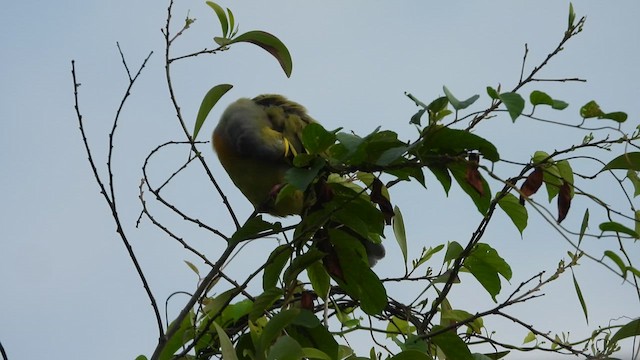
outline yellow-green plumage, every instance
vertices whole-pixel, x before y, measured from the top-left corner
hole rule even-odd
[[[300,136],[303,128],[314,120],[307,114],[304,107],[279,95],[261,95],[252,99],[242,98],[233,103],[226,109],[213,133],[213,145],[223,166],[234,183],[254,206],[256,210],[278,216],[284,216],[301,213],[303,205],[303,193],[299,191],[281,202],[275,203],[277,192],[284,183],[284,176],[287,170],[292,167],[291,161],[296,154],[304,151]]]

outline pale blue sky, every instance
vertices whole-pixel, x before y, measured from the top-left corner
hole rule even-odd
[[[0,200],[3,204],[0,219],[0,340],[12,359],[128,359],[151,352],[157,337],[152,311],[88,166],[73,108],[71,58],[76,60],[82,110],[98,166],[104,167],[109,125],[127,82],[115,44],[118,40],[132,69],[151,51],[155,51],[125,108],[115,144],[115,175],[123,221],[160,304],[175,290],[191,291],[197,280],[182,260],[196,260],[146,221],[139,230],[134,227],[140,208],[137,196],[142,160],[160,142],[182,138],[164,83],[162,29],[168,4],[156,1],[8,1],[0,14],[2,65],[0,69]],[[440,95],[444,84],[461,98],[481,94],[474,111],[489,103],[484,90],[487,85],[511,87],[518,79],[525,42],[530,46],[529,69],[555,47],[566,26],[568,1],[393,2],[389,1],[313,2],[279,1],[220,1],[234,11],[242,32],[258,28],[275,34],[287,44],[295,63],[292,77],[288,80],[268,53],[243,43],[224,53],[175,64],[173,77],[184,114],[193,120],[203,93],[218,82],[235,84],[202,129],[203,138],[209,135],[223,106],[239,97],[279,92],[305,105],[327,128],[343,127],[364,135],[378,126],[396,131],[406,140],[415,134],[407,121],[417,108],[402,94],[406,90],[427,102]],[[579,106],[594,98],[607,110],[628,112],[627,131],[637,125],[640,114],[640,43],[639,2],[629,0],[616,2],[586,1],[576,2],[577,15],[588,15],[586,28],[540,76],[587,78],[587,84],[542,84],[524,90],[543,89],[572,105],[568,110],[552,119],[576,123]],[[574,339],[588,335],[592,326],[623,316],[638,316],[640,307],[631,286],[621,286],[619,279],[587,260],[577,271],[590,311],[590,325],[587,329],[568,275],[545,290],[546,296],[513,309],[511,313],[547,331],[570,330]],[[427,192],[414,185],[391,193],[395,202],[403,210],[413,251],[448,241],[465,242],[481,218],[455,185],[448,200],[432,177]],[[501,213],[485,238],[513,265],[514,278],[502,295],[540,270],[553,271],[559,259],[571,247],[541,222],[532,222],[523,239]],[[501,146],[509,146],[508,158],[525,162],[535,149],[551,151],[580,141],[583,135],[523,122],[514,127],[506,116],[477,131]],[[166,193],[197,216],[228,232],[232,228],[217,196],[194,166]],[[199,20],[175,45],[174,54],[192,52],[211,45],[210,39],[221,31],[212,11],[201,0],[178,0],[174,12],[174,26],[188,13]],[[454,306],[473,312],[485,310],[493,304],[471,278],[452,292]],[[182,236],[211,255],[220,250],[216,240],[159,210],[159,218],[173,223]],[[242,219],[252,210],[223,173],[212,151],[204,145],[203,152]],[[389,235],[388,257],[375,268],[384,276],[399,275],[401,256]],[[151,168],[159,182],[184,157],[178,151],[161,155]],[[520,343],[527,331],[498,321],[493,326],[510,341]],[[263,242],[242,255],[249,261],[261,262],[276,242]],[[566,222],[568,226],[579,224],[585,205],[576,203]],[[172,317],[185,299],[178,296],[170,303]],[[607,247],[591,239],[595,257]],[[240,264],[230,266],[229,272],[244,270]],[[638,249],[631,254],[640,260]]]

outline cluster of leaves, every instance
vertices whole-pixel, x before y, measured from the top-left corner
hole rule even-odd
[[[164,331],[157,307],[140,269],[140,273],[159,321],[160,341],[151,359],[206,359],[220,356],[225,359],[358,359],[351,347],[338,341],[352,331],[372,331],[375,325],[364,326],[361,314],[386,326],[382,332],[401,349],[397,354],[388,350],[390,359],[500,359],[510,352],[472,353],[472,343],[489,344],[497,348],[520,349],[515,345],[506,346],[489,336],[483,320],[490,316],[506,317],[530,331],[524,343],[536,342],[532,348],[583,355],[590,344],[592,356],[607,356],[617,350],[617,341],[640,334],[640,320],[594,332],[591,338],[576,342],[548,335],[505,313],[503,309],[539,296],[535,292],[576,265],[584,254],[579,247],[589,225],[589,211],[585,212],[578,234],[578,249],[547,278],[538,275],[526,281],[500,303],[502,281],[514,278],[509,264],[489,243],[481,241],[496,208],[504,211],[521,234],[527,227],[530,209],[538,209],[537,194],[544,183],[548,201],[557,200],[556,225],[568,216],[574,196],[581,195],[610,212],[636,221],[633,229],[610,217],[598,226],[603,236],[612,234],[618,238],[640,238],[639,210],[630,215],[614,210],[580,188],[574,180],[594,178],[599,174],[623,171],[634,188],[634,196],[640,195],[640,152],[624,152],[604,165],[594,177],[574,173],[571,163],[581,149],[609,149],[613,144],[624,143],[635,147],[640,133],[625,134],[619,129],[628,117],[624,112],[603,112],[594,100],[587,103],[578,111],[583,123],[574,126],[582,130],[588,118],[613,120],[621,137],[596,139],[591,133],[581,144],[552,152],[536,151],[517,173],[503,176],[495,168],[503,161],[496,146],[488,139],[471,131],[492,115],[506,111],[513,122],[522,117],[533,119],[536,107],[545,106],[563,112],[569,104],[536,89],[528,97],[531,113],[524,113],[527,103],[520,88],[532,81],[537,71],[559,52],[566,41],[581,31],[585,18],[577,20],[571,6],[567,31],[557,49],[509,92],[487,86],[489,104],[484,111],[460,115],[481,98],[478,94],[461,101],[445,86],[443,95],[426,104],[411,94],[406,95],[420,108],[408,121],[416,130],[416,138],[405,142],[394,131],[377,129],[364,137],[338,129],[330,131],[315,123],[303,129],[302,140],[306,153],[297,154],[276,201],[284,201],[296,191],[305,191],[306,210],[298,224],[284,229],[279,222],[270,222],[255,214],[240,226],[230,205],[228,209],[238,228],[230,237],[169,205],[178,215],[226,240],[226,248],[215,262],[210,261],[157,222],[147,208],[142,192],[143,213],[156,225],[201,258],[211,268],[180,313]],[[415,181],[424,186],[427,170],[449,194],[455,181],[483,217],[467,243],[451,242],[426,249],[411,262],[402,214],[390,197],[392,186]],[[171,39],[168,20],[165,30],[167,83],[173,95],[169,67],[172,62],[201,54],[227,50],[237,43],[253,43],[274,56],[288,77],[292,71],[292,59],[285,45],[276,37],[261,30],[240,34],[232,11],[207,0],[222,26],[222,36],[213,38],[218,47],[172,59],[168,57],[170,44],[195,21],[187,18],[184,27]],[[223,265],[233,259],[231,255],[249,241],[275,235],[285,239],[243,282],[228,278],[222,271]],[[497,305],[484,311],[457,309],[450,303],[448,295],[452,287],[465,281],[458,274],[470,273]],[[224,83],[211,88],[203,98],[192,132],[188,131],[175,98],[171,97],[194,156],[173,175],[197,158],[210,174],[195,141],[210,111],[232,86]],[[402,277],[382,280],[371,267],[379,256],[387,224],[391,226],[406,265]],[[619,251],[607,250],[603,255],[618,267],[620,278],[636,283],[640,274],[621,244]],[[394,280],[422,290],[414,301],[405,305],[387,294],[385,284]],[[249,293],[249,282],[262,274],[262,286],[257,295]],[[578,282],[573,278],[578,300],[588,319],[587,307]],[[233,285],[231,289],[210,296],[222,278]],[[151,186],[145,173],[145,184],[161,203],[166,204],[158,189]],[[368,359],[379,359],[382,355],[372,346]],[[597,336],[604,335],[604,347],[595,347]],[[444,252],[442,264],[436,264],[433,255]],[[188,264],[200,277],[199,268]],[[468,118],[467,128],[459,127]],[[331,330],[337,322],[341,330]],[[223,199],[224,195],[211,176]]]

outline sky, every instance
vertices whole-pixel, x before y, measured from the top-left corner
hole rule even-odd
[[[121,47],[132,72],[153,52],[122,113],[116,137],[113,164],[118,203],[126,231],[162,307],[172,292],[193,290],[198,278],[183,262],[197,260],[146,220],[135,227],[141,208],[138,191],[144,159],[155,146],[166,141],[183,139],[165,84],[161,27],[165,25],[167,3],[152,1],[33,1],[8,1],[0,14],[0,43],[3,55],[0,70],[0,202],[0,340],[11,359],[69,358],[132,359],[141,354],[150,355],[158,335],[149,304],[89,167],[73,106],[72,60],[76,61],[81,111],[100,174],[104,177],[109,130],[128,82],[116,44]],[[407,91],[426,102],[441,95],[444,84],[460,98],[482,95],[472,112],[489,104],[485,86],[511,88],[518,80],[526,42],[529,52],[526,69],[536,65],[555,47],[567,25],[568,1],[405,1],[298,2],[281,0],[268,2],[242,1],[219,3],[233,10],[241,31],[265,30],[279,37],[289,48],[294,64],[292,78],[286,78],[273,58],[255,46],[241,43],[224,53],[174,63],[172,76],[180,106],[187,120],[194,119],[203,94],[214,85],[227,82],[235,86],[212,112],[202,130],[202,141],[210,134],[224,106],[239,97],[250,97],[263,93],[280,93],[306,106],[312,116],[330,130],[339,127],[365,135],[379,126],[396,131],[403,140],[416,136],[408,121],[417,108],[403,93]],[[540,75],[546,78],[581,77],[586,83],[538,83],[524,90],[542,89],[572,105],[564,113],[548,113],[554,120],[577,123],[579,106],[595,98],[606,111],[626,111],[630,118],[623,128],[629,132],[638,124],[640,84],[639,2],[628,0],[612,3],[593,0],[575,3],[576,14],[588,16],[585,28]],[[597,263],[586,261],[575,271],[591,313],[587,326],[568,275],[546,287],[545,296],[513,309],[512,313],[549,332],[570,331],[573,340],[587,336],[593,328],[624,316],[637,317],[640,307],[633,288]],[[466,242],[481,218],[455,184],[448,198],[432,176],[427,178],[427,190],[412,184],[391,192],[393,202],[403,210],[412,257],[418,256],[419,249],[451,241]],[[558,261],[572,247],[539,218],[533,219],[522,237],[504,215],[499,213],[485,238],[513,267],[514,277],[501,296],[541,270],[554,271]],[[503,114],[477,132],[507,150],[507,158],[525,162],[534,151],[559,149],[581,141],[585,134],[523,120],[514,124]],[[165,192],[175,203],[229,235],[234,228],[218,197],[197,167],[191,167]],[[174,9],[174,31],[187,14],[198,21],[176,41],[173,54],[184,54],[213,46],[211,39],[221,31],[212,10],[199,0],[178,0]],[[147,197],[156,215],[214,259],[221,240],[186,224]],[[232,185],[208,145],[201,146],[204,156],[241,219],[251,214],[251,206]],[[481,311],[494,304],[471,278],[451,293],[454,305],[472,312]],[[277,242],[266,241],[249,246],[227,270],[241,277],[247,265],[262,262]],[[157,184],[187,157],[187,148],[164,151],[148,168]],[[388,229],[387,256],[375,269],[382,277],[402,273],[401,254]],[[498,321],[489,323],[507,339],[519,345],[527,330]],[[565,225],[578,228],[587,203],[575,202]],[[598,259],[604,250],[617,247],[592,238],[584,244]],[[605,182],[596,182],[592,190],[624,208]],[[172,318],[186,298],[173,296],[167,310]],[[640,259],[640,252],[629,242],[632,258]],[[630,354],[631,341],[625,342],[623,354]],[[367,353],[366,337],[358,348]],[[522,354],[513,358],[538,358],[531,354]]]

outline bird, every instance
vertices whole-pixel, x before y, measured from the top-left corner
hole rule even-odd
[[[314,122],[302,105],[289,100],[283,96],[274,94],[263,94],[252,99],[242,98],[230,104],[223,113],[212,135],[213,146],[222,165],[236,186],[253,205],[257,212],[266,213],[280,217],[302,214],[304,198],[303,191],[296,190],[292,195],[277,203],[275,201],[278,191],[285,185],[284,175],[292,166],[293,157],[304,150],[301,138],[302,129],[307,125]]]
[[[297,189],[290,195],[276,202],[278,192],[286,185],[285,176],[286,172],[293,167],[293,158],[297,155],[305,152],[302,140],[302,130],[308,125],[316,122],[307,112],[304,106],[292,101],[281,95],[273,94],[263,94],[252,98],[241,98],[230,104],[222,114],[220,119],[212,134],[213,147],[223,167],[235,185],[252,204],[258,213],[266,213],[279,217],[285,217],[291,215],[303,215],[305,208],[305,196],[303,191]],[[367,253],[370,267],[385,255],[384,247],[362,238],[363,244]]]

